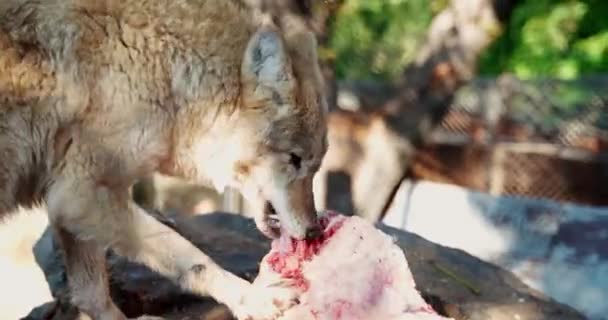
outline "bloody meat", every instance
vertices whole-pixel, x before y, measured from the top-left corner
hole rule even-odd
[[[324,232],[320,238],[312,241],[298,240],[285,237],[273,241],[272,248],[263,261],[266,265],[260,272],[272,272],[293,283],[294,289],[299,292],[301,303],[286,313],[280,320],[360,320],[375,319],[398,320],[434,320],[447,319],[438,315],[422,298],[416,289],[414,281],[403,253],[390,236],[385,234],[370,223],[358,217],[349,217],[333,212],[328,212],[320,220]]]
[[[266,259],[272,270],[286,279],[293,280],[297,289],[302,292],[308,291],[308,282],[303,274],[302,269],[304,263],[313,259],[319,252],[323,246],[342,226],[346,218],[333,213],[328,213],[330,214],[320,219],[321,226],[324,231],[320,238],[311,241],[305,240],[300,240],[284,237],[272,243],[272,249]]]

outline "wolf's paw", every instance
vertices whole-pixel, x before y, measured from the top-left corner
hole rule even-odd
[[[285,283],[271,285],[252,285],[246,294],[243,298],[243,302],[235,312],[235,316],[240,320],[271,320],[276,319],[282,315],[288,309],[299,303],[297,293]]]

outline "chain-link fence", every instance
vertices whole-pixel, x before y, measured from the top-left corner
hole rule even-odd
[[[434,136],[431,144],[422,150],[413,164],[414,176],[424,179],[452,183],[496,194],[536,197],[598,205],[608,205],[608,161],[608,76],[592,76],[569,81],[552,79],[528,81],[520,81],[509,77],[477,79],[458,91],[454,102]]]

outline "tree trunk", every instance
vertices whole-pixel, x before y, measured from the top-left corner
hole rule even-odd
[[[499,33],[501,23],[507,20],[515,4],[516,0],[452,0],[447,8],[434,17],[422,46],[414,62],[404,70],[403,77],[397,85],[398,94],[378,109],[370,111],[340,111],[332,113],[329,120],[329,149],[322,168],[315,180],[315,189],[328,191],[323,194],[320,190],[316,195],[319,209],[348,210],[344,203],[332,203],[332,199],[343,199],[344,195],[332,194],[332,180],[327,178],[336,173],[345,174],[350,177],[352,202],[355,213],[373,221],[379,220],[390,204],[397,189],[406,175],[410,161],[418,147],[422,145],[447,110],[457,89],[471,79],[476,73],[476,66],[481,53],[489,46]]]

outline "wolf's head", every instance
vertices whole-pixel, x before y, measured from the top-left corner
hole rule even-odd
[[[268,236],[277,236],[280,229],[299,239],[315,236],[318,230],[312,187],[313,176],[318,170],[327,148],[326,135],[326,104],[323,85],[317,60],[315,38],[310,32],[296,31],[282,35],[272,28],[261,28],[250,40],[244,55],[241,72],[243,85],[241,97],[243,106],[244,125],[251,128],[247,137],[241,137],[246,144],[255,147],[244,157],[235,163],[236,180],[241,191],[259,210],[256,220],[258,227]]]
[[[229,133],[226,129],[216,135],[217,142],[205,143],[207,147],[215,143],[214,150],[207,149],[206,174],[219,190],[228,185],[237,188],[257,210],[256,222],[260,230],[268,236],[275,237],[282,231],[287,232],[290,236],[301,239],[314,236],[318,231],[312,187],[313,176],[318,170],[327,148],[326,135],[326,104],[322,79],[316,53],[316,42],[313,34],[302,28],[294,28],[281,31],[270,25],[265,25],[256,31],[249,39],[241,62],[239,107],[227,118],[222,126],[232,128]]]

